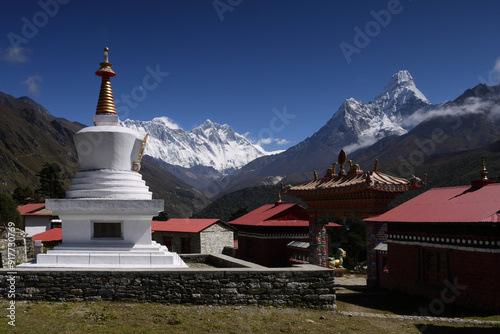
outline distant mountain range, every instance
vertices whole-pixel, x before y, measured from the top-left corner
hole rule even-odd
[[[145,154],[150,156],[162,167],[196,188],[201,189],[208,183],[221,177],[232,173],[256,158],[272,154],[272,152],[267,152],[257,145],[253,144],[243,136],[237,133],[228,124],[220,125],[207,119],[203,124],[189,131],[184,130],[176,126],[166,117],[159,117],[149,121],[136,121],[128,119],[120,123],[122,126],[142,132],[149,133]]]
[[[498,121],[498,103],[500,99],[500,86],[479,85],[469,90],[453,101],[437,105],[431,104],[416,87],[412,77],[407,71],[400,71],[393,76],[385,87],[372,102],[365,103],[351,98],[346,100],[328,122],[317,132],[302,142],[277,155],[262,157],[251,162],[236,172],[212,184],[220,189],[220,195],[253,185],[269,185],[271,181],[289,183],[303,182],[312,178],[315,169],[321,177],[336,159],[339,152],[343,148],[353,160],[363,168],[371,168],[375,160],[379,159],[381,167],[388,168],[395,174],[405,177],[411,177],[412,165],[418,163],[415,154],[429,155],[471,149],[487,145],[500,138],[500,125]],[[423,146],[429,139],[434,143],[428,149]]]
[[[0,92],[0,191],[12,192],[17,186],[29,186],[35,189],[39,187],[37,174],[41,169],[43,164],[56,162],[61,166],[65,179],[65,186],[69,185],[71,179],[79,169],[73,138],[74,133],[81,129],[82,125],[78,123],[73,123],[65,119],[57,118],[50,114],[44,107],[27,97],[16,98]],[[153,160],[147,157],[143,160],[141,172],[148,185],[156,198],[161,198],[165,200],[165,210],[170,217],[188,217],[200,210],[208,204],[208,200],[204,195],[156,164]],[[89,112],[89,118],[93,114]]]
[[[461,178],[452,174],[446,165],[447,161],[453,161],[454,168],[466,164],[462,159],[477,158],[478,152],[486,152],[500,163],[495,154],[498,144],[494,144],[500,137],[500,86],[477,85],[452,101],[437,105],[431,103],[417,88],[411,75],[405,70],[394,75],[372,102],[362,102],[352,98],[345,100],[324,126],[302,142],[279,154],[269,154],[226,125],[221,125],[208,121],[189,132],[174,126],[166,116],[147,121],[124,120],[121,125],[150,134],[141,172],[156,198],[164,198],[167,214],[172,217],[188,217],[197,213],[211,201],[225,194],[241,189],[263,185],[274,185],[280,182],[297,183],[312,179],[315,170],[321,178],[337,157],[340,149],[346,150],[348,157],[365,169],[371,169],[375,160],[379,159],[379,169],[397,176],[408,177],[430,173],[429,180],[438,184],[450,184]],[[26,97],[16,98],[0,92],[0,191],[11,191],[18,185],[38,186],[36,174],[44,162],[58,162],[62,167],[68,183],[78,168],[72,135],[84,125],[57,118],[36,102]],[[231,205],[230,211],[239,205],[226,195],[224,200]],[[470,166],[479,163],[470,160]],[[219,204],[217,211],[224,210]]]

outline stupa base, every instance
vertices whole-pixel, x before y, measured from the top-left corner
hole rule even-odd
[[[153,242],[151,246],[136,248],[123,249],[101,248],[98,247],[82,249],[78,247],[58,246],[52,250],[37,255],[36,262],[26,263],[17,266],[23,268],[90,268],[145,268],[163,268],[167,269],[184,268],[189,268],[177,253],[169,252],[166,247]]]

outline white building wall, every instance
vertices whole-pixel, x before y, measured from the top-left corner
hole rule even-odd
[[[46,216],[25,216],[25,230],[28,234],[30,237],[36,234],[44,232],[50,229],[51,227],[51,222],[52,216],[48,215]]]

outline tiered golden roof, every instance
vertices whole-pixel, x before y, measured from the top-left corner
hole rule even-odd
[[[111,114],[116,114],[116,109],[111,85],[110,78],[116,75],[114,71],[111,68],[112,64],[108,60],[108,54],[109,48],[106,47],[104,50],[104,62],[100,63],[100,68],[95,74],[102,77],[101,87],[100,89],[99,98],[96,110],[96,115]]]

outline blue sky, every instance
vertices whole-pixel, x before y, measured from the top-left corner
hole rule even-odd
[[[5,1],[0,12],[0,91],[17,97],[28,95],[46,107],[53,115],[89,125],[97,103],[100,79],[94,74],[103,58],[103,47],[110,47],[110,59],[117,76],[111,79],[115,100],[121,119],[148,120],[163,115],[187,131],[209,119],[220,124],[227,123],[236,131],[261,144],[267,150],[286,149],[309,137],[330,119],[344,100],[351,97],[364,101],[372,100],[396,71],[406,69],[411,73],[417,86],[433,104],[453,99],[479,83],[498,84],[500,76],[499,1],[392,0],[388,1],[285,0],[99,1],[65,0],[43,0],[39,1]]]

